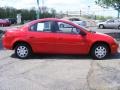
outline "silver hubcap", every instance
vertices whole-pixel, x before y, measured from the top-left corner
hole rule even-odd
[[[103,27],[103,25],[100,25],[101,30]]]
[[[27,56],[28,54],[28,48],[27,48],[24,46],[19,46],[17,49],[17,54],[18,56],[23,58]]]
[[[95,55],[97,58],[101,58],[100,59],[105,57],[107,52],[106,48],[102,46],[98,46],[95,50]]]

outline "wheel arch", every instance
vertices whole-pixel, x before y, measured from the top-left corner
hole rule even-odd
[[[107,42],[103,41],[97,41],[92,44],[90,49],[89,52],[90,53],[92,49],[95,45],[102,44],[107,45],[109,50],[109,53],[111,53],[111,49],[109,44]]]
[[[28,42],[19,40],[19,41],[14,42],[12,49],[16,49],[14,48],[19,44],[27,44],[31,49],[32,51],[32,48],[30,44]]]
[[[101,25],[102,25],[104,29],[105,27],[105,25],[104,24],[99,24],[99,29]]]
[[[119,24],[117,28],[120,29],[120,25]]]

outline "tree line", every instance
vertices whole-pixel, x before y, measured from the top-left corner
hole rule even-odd
[[[22,20],[35,20],[37,18],[36,15],[36,9],[35,8],[27,9],[18,9],[11,7],[0,7],[0,19],[9,18],[16,18],[17,14],[21,14],[22,18]],[[57,10],[51,9],[46,9],[45,12],[39,13],[40,14],[40,18],[46,18],[51,17],[55,17],[56,11]]]
[[[118,16],[116,17],[120,18],[120,0],[95,0],[95,3],[100,6],[104,8],[108,8],[111,7],[118,11]]]

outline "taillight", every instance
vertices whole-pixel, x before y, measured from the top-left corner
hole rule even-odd
[[[3,31],[3,35],[4,34],[8,31]]]

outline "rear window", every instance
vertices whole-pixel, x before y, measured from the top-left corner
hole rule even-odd
[[[33,31],[51,31],[51,22],[47,21],[48,22],[40,22],[35,24],[30,27],[30,30]]]

